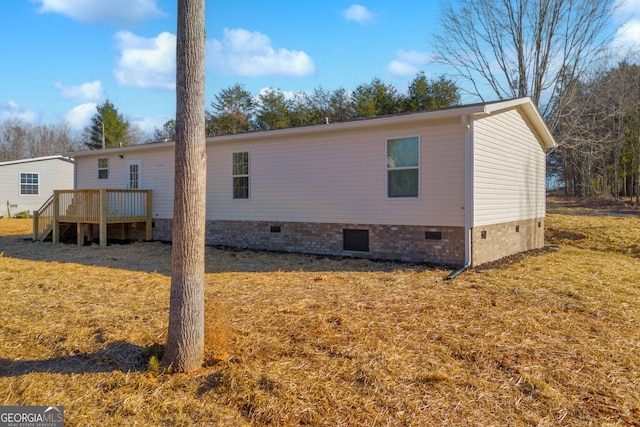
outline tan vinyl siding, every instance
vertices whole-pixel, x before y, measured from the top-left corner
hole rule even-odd
[[[464,225],[464,164],[463,153],[464,129],[459,125],[418,125],[336,133],[320,133],[312,135],[272,138],[265,134],[265,138],[210,145],[208,152],[208,219],[229,220],[250,220],[410,225]],[[420,136],[420,194],[418,198],[398,199],[387,199],[386,141],[389,137]],[[232,200],[231,162],[232,152],[248,151],[250,155],[250,200]]]
[[[478,119],[474,123],[474,227],[544,217],[545,211],[545,154],[538,140],[522,115],[516,109]]]
[[[153,208],[152,213],[154,218],[171,218],[173,210],[174,172],[174,150],[172,144],[162,145],[151,144],[116,152],[104,151],[76,157],[77,169],[77,189],[100,188],[121,189],[126,187],[126,160],[141,159],[141,189],[153,189]],[[98,179],[98,158],[109,158],[109,179]]]
[[[9,210],[12,216],[20,212],[26,211],[30,213],[40,208],[53,193],[54,189],[73,189],[74,183],[74,165],[71,161],[59,158],[36,158],[22,161],[6,162],[0,165],[0,216],[8,216],[7,203],[9,206]],[[20,173],[38,173],[38,195],[22,195],[20,191]]]
[[[436,121],[424,121],[364,129],[310,132],[304,135],[266,132],[234,136],[231,140],[210,139],[207,148],[207,220],[240,220],[446,226],[464,226],[464,128],[457,119]],[[174,163],[174,145],[152,145],[128,148],[109,153],[86,153],[77,157],[79,188],[125,188],[125,165],[127,159],[142,159],[142,188],[153,190],[153,218],[171,218],[173,209]],[[419,136],[420,140],[420,194],[418,198],[387,199],[386,139],[391,137]],[[249,199],[232,199],[232,153],[249,151]],[[109,157],[109,180],[98,180],[98,157]]]

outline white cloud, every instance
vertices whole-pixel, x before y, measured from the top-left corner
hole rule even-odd
[[[72,129],[77,130],[81,130],[89,124],[90,120],[97,112],[97,103],[86,103],[75,107],[66,114],[64,118],[66,122],[70,125]]]
[[[393,76],[401,77],[405,77],[417,74],[420,70],[416,66],[397,60],[392,60],[387,66],[387,72]]]
[[[137,116],[132,118],[131,119],[131,123],[138,127],[140,131],[147,135],[151,136],[156,129],[162,129],[164,124],[170,120],[174,117],[162,116]]]
[[[371,12],[365,7],[359,4],[353,4],[343,12],[343,17],[350,21],[354,21],[362,25],[370,24],[375,22],[375,15]]]
[[[633,55],[637,55],[640,51],[640,20],[633,20],[621,25],[617,30],[612,43],[612,50],[622,57]]]
[[[75,86],[67,86],[60,82],[55,82],[54,87],[59,91],[59,96],[63,99],[68,99],[81,102],[98,101],[102,100],[105,96],[103,87],[100,81],[97,80],[92,82],[88,82]]]
[[[120,26],[127,27],[138,25],[149,19],[162,17],[166,14],[157,8],[155,0],[37,0],[41,5],[39,11],[42,13],[58,13],[69,17],[75,20],[87,23],[98,23],[109,22]]]
[[[615,21],[619,24],[624,24],[630,21],[634,21],[640,20],[640,0],[615,0],[613,7],[614,12],[613,16]]]
[[[387,66],[387,72],[393,76],[400,77],[408,77],[416,74],[425,66],[434,63],[436,57],[434,54],[426,52],[410,51],[399,50],[396,54],[396,59],[392,60]]]
[[[281,48],[277,50],[273,48],[269,37],[256,31],[251,32],[243,29],[225,29],[222,41],[212,40],[208,42],[207,53],[207,61],[209,65],[226,73],[252,77],[264,76],[294,77],[311,75],[315,73],[315,66],[311,57],[304,52]]]
[[[613,21],[618,25],[611,48],[616,57],[627,57],[640,54],[640,0],[615,0],[613,7],[614,12]]]
[[[35,111],[26,109],[22,107],[17,103],[13,101],[9,101],[8,103],[4,104],[0,104],[0,122],[3,122],[7,120],[16,120],[27,123],[34,123],[39,119],[39,114]]]
[[[118,46],[121,51],[121,55],[116,66],[113,71],[115,78],[120,85],[151,89],[175,90],[175,74],[176,70],[175,61],[176,36],[167,32],[163,32],[154,38],[144,38],[127,31],[119,31],[115,36],[118,41]]]

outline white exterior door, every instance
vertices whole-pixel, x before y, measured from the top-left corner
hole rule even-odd
[[[126,183],[127,189],[142,189],[142,159],[128,159],[126,162]]]

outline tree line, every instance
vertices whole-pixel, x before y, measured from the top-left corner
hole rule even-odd
[[[9,161],[58,154],[64,154],[72,151],[77,144],[77,142],[69,125],[65,123],[50,125],[37,125],[25,123],[22,121],[9,119],[0,124],[0,161]]]
[[[318,86],[310,93],[297,91],[291,96],[279,89],[269,88],[263,90],[257,95],[250,92],[244,85],[235,84],[217,93],[210,105],[211,109],[206,111],[206,136],[216,136],[337,122],[388,115],[429,110],[458,105],[460,101],[460,92],[455,82],[442,76],[433,80],[426,77],[424,73],[420,71],[410,83],[405,94],[401,93],[391,84],[385,83],[380,78],[373,78],[371,82],[359,85],[352,92],[342,88],[330,91]],[[155,130],[151,142],[159,142],[175,139],[175,122],[171,120]]]
[[[0,124],[0,161],[6,161],[60,154],[67,154],[84,149],[98,149],[138,144],[144,142],[142,135],[138,127],[132,123],[107,99],[103,104],[97,106],[96,111],[89,124],[79,133],[73,130],[68,123],[63,121],[58,124],[32,124],[16,119],[8,119]]]
[[[422,71],[410,83],[405,94],[401,93],[392,85],[375,78],[369,83],[359,85],[352,92],[342,88],[330,91],[318,86],[311,93],[297,92],[290,96],[279,89],[267,88],[256,95],[247,90],[244,85],[236,84],[221,90],[215,95],[206,114],[206,136],[214,136],[273,129],[311,125],[443,108],[459,104],[460,100],[459,88],[453,81],[442,76],[434,80],[428,79]],[[125,117],[111,101],[107,100],[97,107],[87,126],[80,133],[74,132],[66,122],[55,125],[30,124],[19,120],[7,120],[0,124],[0,161],[14,160],[56,154],[63,154],[85,149],[89,150],[147,143],[163,142],[175,139],[175,120],[170,120],[154,130],[150,137],[145,138],[139,128]]]
[[[548,171],[551,178],[563,188],[566,194],[585,197],[610,195],[615,198],[624,197],[636,198],[637,203],[640,199],[640,66],[624,61],[613,67],[599,71],[588,77],[573,82],[569,85],[572,93],[571,101],[563,105],[559,112],[558,124],[556,128],[556,137],[561,143],[549,156],[549,166]]]

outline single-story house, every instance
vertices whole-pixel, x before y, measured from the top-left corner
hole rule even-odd
[[[10,217],[22,212],[31,213],[36,210],[50,197],[55,189],[71,189],[74,185],[74,163],[73,159],[59,155],[23,159],[14,161],[0,162],[0,216]]]
[[[396,116],[207,138],[207,176],[206,243],[212,245],[456,265],[477,265],[544,245],[545,191],[545,151],[556,143],[535,106],[528,97]],[[75,153],[77,189],[152,189],[153,240],[171,241],[174,181],[174,142],[168,142]]]

